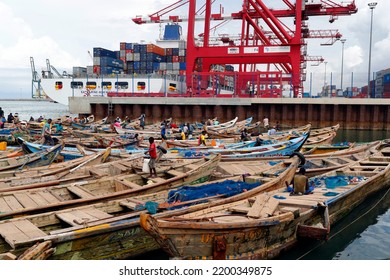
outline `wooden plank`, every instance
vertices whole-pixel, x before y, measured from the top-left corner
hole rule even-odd
[[[57,203],[61,201],[51,193],[46,190],[40,190],[39,192],[38,190],[39,195],[40,195],[50,203]]]
[[[119,170],[120,170],[121,173],[126,172],[128,169],[129,171],[129,168],[125,166],[121,165],[123,164],[116,163],[112,163],[111,165]]]
[[[78,186],[70,186],[66,188],[71,192],[75,194],[81,198],[91,198],[95,196],[90,193],[82,189]]]
[[[100,170],[96,168],[92,168],[94,167],[90,168],[89,167],[89,171],[90,173],[99,177],[103,177],[107,175],[106,172]]]
[[[20,163],[14,158],[8,158],[8,160],[7,160],[9,164],[9,165],[14,166],[12,165],[17,165]]]
[[[229,211],[234,212],[247,214],[251,208],[252,207],[239,205],[237,206],[235,206],[228,209]]]
[[[82,211],[96,218],[97,219],[104,219],[112,217],[113,216],[105,212],[92,207],[93,208],[87,208]]]
[[[34,191],[32,191],[27,194],[37,205],[42,206],[49,204],[47,203],[49,202],[45,199],[38,193]]]
[[[262,209],[259,215],[260,218],[264,218],[272,216],[275,211],[277,208],[279,204],[279,202],[278,200],[271,197],[270,198],[266,203]]]
[[[0,212],[8,212],[12,211],[12,210],[2,196],[1,198],[0,196]]]
[[[32,223],[26,219],[19,219],[21,220],[16,220],[0,224],[0,233],[9,245],[10,244],[14,249],[16,244],[21,243],[28,241],[33,238],[37,238],[46,236],[46,234]]]
[[[255,218],[259,218],[260,216],[260,214],[263,208],[265,203],[269,200],[269,196],[264,194],[257,196],[256,199],[247,215],[247,216]]]
[[[29,240],[29,237],[11,222],[7,222],[7,223],[0,224],[0,234],[12,248],[15,248],[15,242],[17,242]]]
[[[166,172],[169,174],[175,176],[183,176],[187,174],[176,170],[170,170]]]
[[[85,223],[89,223],[89,222],[112,217],[113,216],[97,209],[89,208],[85,208],[87,209],[79,210],[74,210],[67,212],[57,213],[56,216],[60,219],[69,224],[73,226],[81,225]]]
[[[26,219],[22,219],[20,220],[16,220],[12,222],[16,227],[20,229],[23,233],[29,237],[29,239],[37,238],[42,237],[48,235],[40,229],[28,220]]]
[[[105,219],[101,219],[87,224],[90,226],[90,227],[99,225],[118,221],[133,218],[139,216],[140,213],[143,212],[147,212],[145,211],[138,212],[140,211],[136,212],[135,212],[128,214],[118,216],[114,216],[110,218]],[[52,231],[51,230],[50,235],[54,235],[72,231],[75,230],[84,228],[84,226],[77,225],[75,226],[66,228]]]
[[[14,195],[19,202],[20,203],[26,208],[34,208],[38,206],[39,205],[26,194],[24,193],[15,193]]]
[[[12,210],[17,210],[25,208],[19,202],[13,195],[6,195],[8,196],[4,196],[4,200]]]
[[[125,180],[121,181],[123,180],[115,180],[115,183],[119,183],[118,184],[126,186],[128,188],[123,188],[120,190],[131,189],[138,189],[142,187],[142,186],[130,181]]]
[[[154,178],[150,178],[149,180],[151,180],[155,183],[161,184],[159,183],[164,183],[167,181],[165,179],[158,177]]]

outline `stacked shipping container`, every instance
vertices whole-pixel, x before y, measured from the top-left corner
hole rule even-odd
[[[390,98],[390,68],[388,69],[382,70],[377,72],[376,74],[375,87],[375,97],[378,98]]]

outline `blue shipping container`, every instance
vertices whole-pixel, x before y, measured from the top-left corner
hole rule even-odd
[[[116,58],[116,52],[114,51],[109,50],[102,48],[93,48],[93,56],[96,57],[107,57]]]
[[[180,62],[179,70],[186,70],[186,62]]]
[[[390,83],[390,74],[385,74],[383,78],[383,82],[386,83]]]

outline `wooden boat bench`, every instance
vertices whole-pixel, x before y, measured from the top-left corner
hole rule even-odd
[[[20,163],[14,158],[10,158],[7,160],[10,166],[14,165],[18,165]]]
[[[142,186],[130,181],[124,180],[115,179],[114,182],[116,191],[121,191],[131,189],[137,189],[142,188]]]
[[[94,167],[90,168],[89,167],[89,172],[93,175],[94,175],[100,178],[101,177],[107,176],[107,173],[97,168],[92,168]]]
[[[67,187],[68,190],[74,194],[80,197],[81,198],[91,198],[95,196],[92,193],[85,189],[80,186],[76,185],[72,185],[72,186]]]
[[[168,170],[167,173],[173,176],[184,176],[185,174],[185,173],[175,170]]]
[[[28,220],[26,219],[21,219],[19,220],[14,220],[5,222],[0,225],[0,234],[5,240],[12,248],[16,248],[18,244],[29,243],[35,240],[39,239],[44,238],[47,234],[41,230]]]
[[[71,210],[66,212],[58,213],[56,215],[59,219],[63,221],[72,226],[81,225],[85,225],[90,222],[112,217],[112,215],[92,207],[91,208],[87,208],[80,210]]]

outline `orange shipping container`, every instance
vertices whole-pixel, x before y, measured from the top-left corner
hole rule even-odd
[[[147,44],[147,52],[152,53],[153,53],[163,56],[165,55],[165,50],[162,48],[156,45],[152,44]]]

